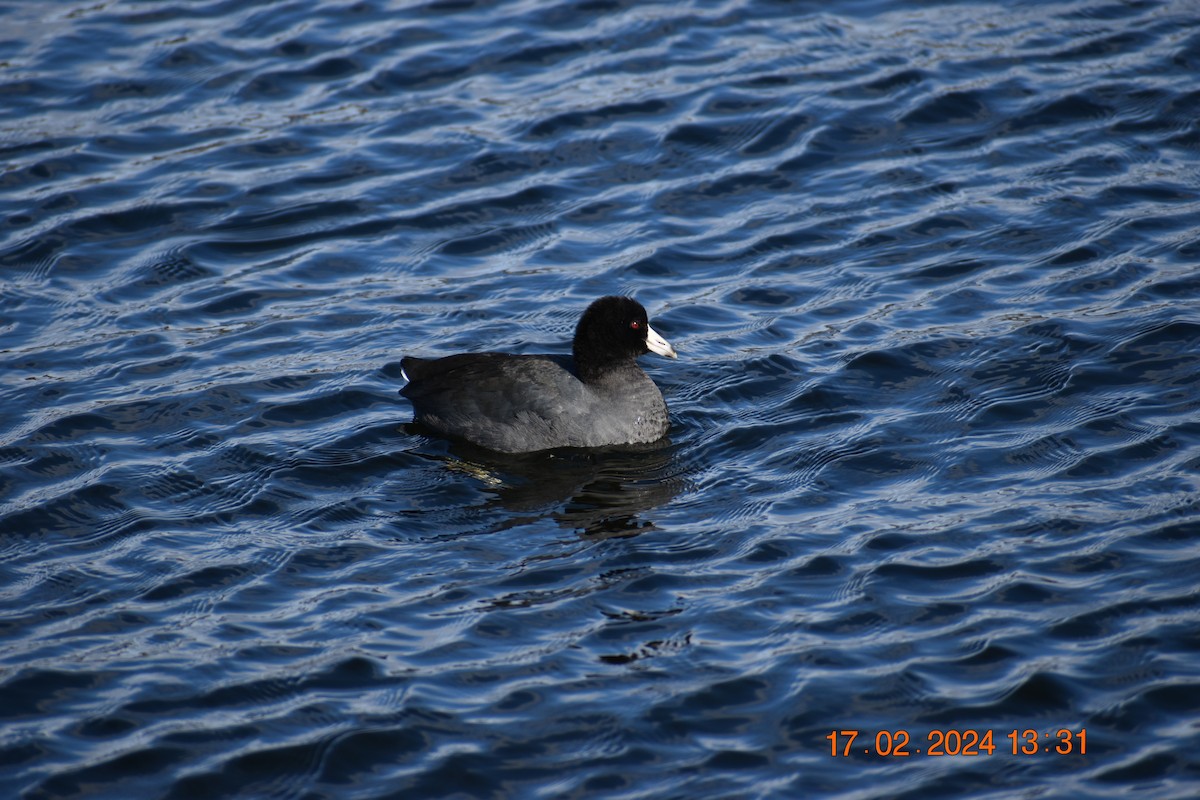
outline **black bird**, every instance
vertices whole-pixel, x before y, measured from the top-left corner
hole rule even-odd
[[[669,428],[668,411],[661,392],[635,360],[647,351],[676,359],[675,349],[650,327],[644,307],[629,297],[607,296],[594,301],[582,315],[574,335],[572,355],[521,355],[493,352],[459,354],[436,359],[404,357],[400,364],[408,384],[399,392],[413,403],[415,419],[437,435],[464,440],[498,452],[519,453],[562,447],[593,447],[654,442],[663,437]]]

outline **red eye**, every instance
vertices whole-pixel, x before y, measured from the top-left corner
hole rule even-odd
[[[640,330],[640,323],[636,320],[630,322],[630,328],[633,330]]]

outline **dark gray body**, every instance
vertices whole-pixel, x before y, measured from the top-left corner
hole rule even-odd
[[[669,425],[668,411],[660,390],[632,357],[586,384],[577,376],[572,356],[481,353],[452,355],[441,359],[403,358],[401,365],[410,382],[399,392],[413,403],[415,419],[441,435],[462,439],[495,451],[512,453],[529,452],[560,447],[593,447],[654,442],[666,435]]]

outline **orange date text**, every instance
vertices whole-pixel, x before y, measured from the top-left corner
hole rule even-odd
[[[987,756],[1004,753],[1016,756],[1030,756],[1040,753],[1063,755],[1087,755],[1087,730],[1059,728],[1054,730],[1018,729],[996,733],[989,729],[935,729],[925,732],[923,738],[902,729],[869,733],[854,729],[834,730],[824,737],[830,744],[830,755],[834,757],[846,757],[857,754],[887,757],[936,756],[960,756],[964,757]]]

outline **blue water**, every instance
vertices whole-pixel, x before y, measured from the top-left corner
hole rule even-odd
[[[1197,797],[1200,781],[1200,10],[1194,2],[690,2],[43,2],[0,2],[0,795],[25,798],[664,798]],[[411,431],[398,359],[474,350],[562,352],[587,302],[610,292],[636,295],[681,360],[642,359],[672,409],[670,443],[661,449],[493,457]]]

